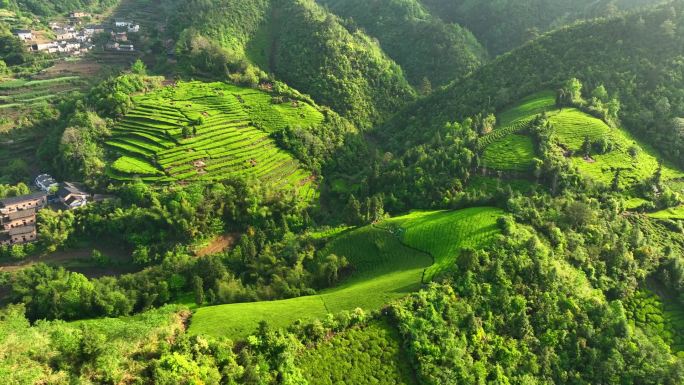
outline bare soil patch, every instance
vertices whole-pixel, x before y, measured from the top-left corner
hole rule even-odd
[[[230,248],[238,241],[240,237],[240,233],[227,233],[218,237],[213,240],[206,246],[196,251],[195,253],[198,257],[202,257],[208,255],[216,254],[224,251]]]

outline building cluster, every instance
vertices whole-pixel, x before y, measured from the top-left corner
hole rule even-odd
[[[37,212],[49,204],[62,209],[73,209],[84,206],[88,203],[90,196],[79,184],[68,182],[59,183],[49,175],[41,174],[35,180],[35,185],[41,191],[30,194],[16,197],[0,199],[0,246],[14,245],[28,243],[37,240],[36,220]]]
[[[133,44],[128,43],[128,33],[138,33],[140,30],[140,25],[126,20],[115,20],[114,25],[114,29],[110,31],[110,41],[105,44],[105,49],[111,51],[135,51],[135,48]]]
[[[140,30],[140,26],[132,22],[123,20],[116,20],[109,28],[102,25],[82,25],[82,19],[91,15],[81,12],[72,12],[68,23],[51,22],[49,26],[56,38],[52,41],[41,43],[35,42],[35,37],[32,31],[28,30],[13,30],[14,35],[23,40],[29,42],[34,42],[31,46],[32,50],[53,53],[58,53],[67,54],[73,56],[80,55],[93,49],[94,45],[93,41],[94,35],[101,33],[109,33],[110,37],[110,41],[106,43],[104,49],[112,51],[135,51],[134,45],[127,43],[129,39],[129,33],[138,33]]]

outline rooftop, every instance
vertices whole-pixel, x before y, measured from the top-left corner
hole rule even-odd
[[[64,197],[71,194],[78,195],[88,195],[88,193],[84,191],[82,187],[78,184],[70,182],[63,182],[60,187],[57,193],[59,196]]]
[[[6,199],[0,199],[0,207],[29,201],[34,200],[46,198],[46,192],[39,192],[35,193],[21,196],[5,198]]]

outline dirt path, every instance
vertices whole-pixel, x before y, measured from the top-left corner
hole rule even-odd
[[[208,255],[216,254],[222,252],[231,247],[238,241],[240,237],[240,233],[227,233],[220,236],[211,241],[208,245],[200,249],[195,252],[196,256],[201,257]]]

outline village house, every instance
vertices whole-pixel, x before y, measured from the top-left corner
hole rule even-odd
[[[81,12],[71,12],[69,15],[70,18],[74,19],[78,19],[87,17],[91,17],[89,13]]]
[[[109,42],[105,44],[105,49],[108,50],[119,50],[120,46],[120,44],[116,42]]]
[[[115,27],[120,28],[126,28],[132,24],[131,22],[123,20],[115,20],[115,24],[114,22]]]
[[[130,24],[127,28],[128,32],[133,33],[138,33],[140,30],[140,26],[137,24]]]
[[[57,40],[68,40],[72,39],[76,36],[76,32],[72,30],[65,28],[58,28],[53,30],[55,34]]]
[[[122,51],[135,51],[135,49],[133,45],[131,44],[122,44],[119,46],[119,50]]]
[[[42,174],[38,176],[37,176],[34,182],[37,187],[41,190],[47,193],[51,189],[59,186],[58,182],[51,176],[48,174]]]
[[[123,42],[128,41],[128,37],[126,32],[112,32],[111,35],[112,39],[113,39],[116,41]]]
[[[63,182],[57,192],[57,196],[60,202],[68,209],[73,209],[87,205],[88,199],[90,195],[83,190],[81,186],[75,183],[67,182]]]
[[[44,191],[23,196],[0,199],[0,245],[8,245],[21,244],[35,241],[37,237],[36,224],[36,213],[47,204],[47,195]]]
[[[47,202],[47,195],[44,191],[22,196],[0,199],[0,215],[5,215],[22,210],[34,209],[38,210],[44,207]]]
[[[37,236],[36,226],[25,226],[23,227],[13,228],[7,232],[5,237],[0,237],[0,244],[10,245],[17,244],[22,244],[32,242],[36,240]]]
[[[87,34],[92,36],[93,35],[97,33],[101,33],[105,32],[105,27],[101,25],[89,25],[85,27],[83,31]]]
[[[32,31],[28,30],[23,30],[19,29],[21,30],[14,30],[13,33],[14,35],[23,40],[32,40],[33,38],[33,36]]]

